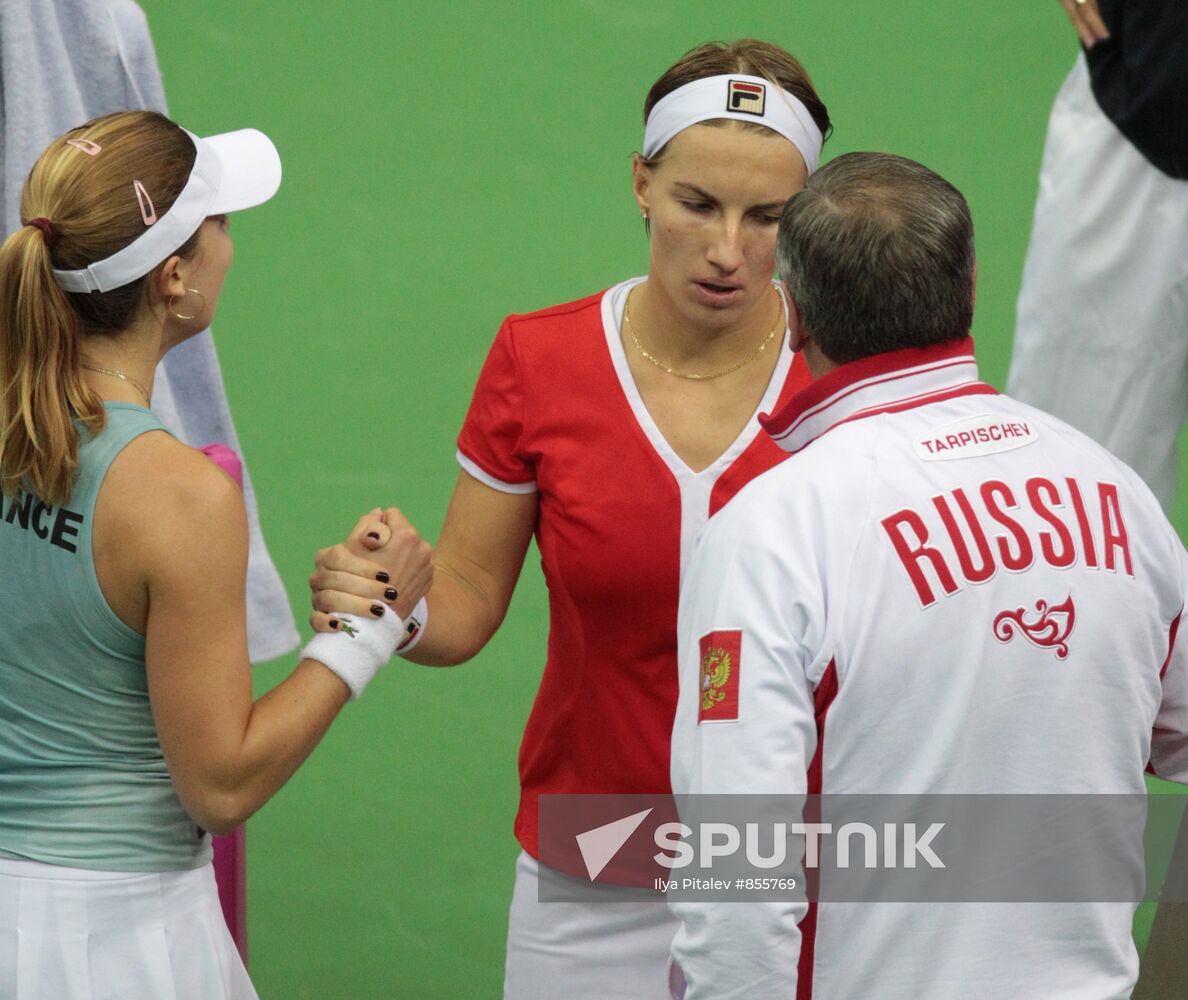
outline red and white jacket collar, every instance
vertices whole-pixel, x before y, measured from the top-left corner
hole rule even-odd
[[[759,416],[760,423],[777,444],[790,453],[795,453],[837,425],[884,413],[896,412],[964,395],[997,394],[997,390],[979,380],[971,337],[928,348],[911,348],[875,355],[837,367],[794,396],[779,411]]]

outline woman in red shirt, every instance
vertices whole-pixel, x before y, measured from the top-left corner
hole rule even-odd
[[[454,665],[477,655],[504,618],[531,536],[536,535],[551,599],[548,660],[520,753],[522,796],[515,830],[522,847],[511,911],[505,997],[666,997],[665,966],[675,926],[662,901],[616,905],[536,902],[540,877],[537,798],[554,793],[667,793],[669,787],[669,740],[676,699],[676,615],[681,574],[700,528],[738,489],[785,456],[761,431],[757,420],[808,382],[808,372],[786,344],[786,304],[773,280],[776,230],[783,207],[816,167],[829,117],[800,63],[774,44],[744,40],[697,47],[664,73],[646,96],[644,150],[633,158],[633,192],[650,237],[650,270],[585,299],[505,320],[484,366],[458,443],[459,477],[438,545],[429,620],[409,658],[428,665]],[[332,611],[362,611],[382,594],[370,562],[342,547],[324,552],[313,578],[315,628],[328,628]],[[413,530],[396,512],[389,513],[397,534]]]

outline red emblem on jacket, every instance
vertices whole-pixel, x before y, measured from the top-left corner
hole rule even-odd
[[[1076,618],[1074,602],[1070,596],[1060,604],[1051,606],[1044,600],[1038,600],[1035,605],[1037,616],[1034,621],[1027,621],[1025,608],[1006,610],[997,615],[993,624],[994,635],[1001,643],[1009,642],[1016,634],[1020,634],[1037,647],[1053,649],[1057,658],[1063,660],[1069,655],[1067,640],[1074,628]]]
[[[698,722],[735,721],[739,716],[739,687],[741,664],[741,629],[713,631],[700,638],[700,702]]]

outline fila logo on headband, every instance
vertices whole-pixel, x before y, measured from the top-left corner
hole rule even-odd
[[[764,116],[766,87],[760,84],[736,80],[730,80],[728,84],[727,105],[727,111],[753,114],[760,117]]]

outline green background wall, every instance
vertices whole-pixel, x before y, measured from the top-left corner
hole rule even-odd
[[[301,620],[308,611],[306,579],[316,548],[338,541],[365,509],[398,505],[430,539],[436,537],[455,475],[454,439],[485,351],[503,316],[582,296],[646,268],[646,246],[629,185],[630,154],[641,143],[641,101],[652,81],[681,53],[703,40],[758,36],[783,44],[805,61],[837,124],[825,158],[856,149],[890,150],[924,161],[966,191],[978,228],[980,279],[975,337],[985,377],[1003,386],[1048,109],[1077,51],[1073,34],[1056,2],[942,3],[920,0],[706,4],[573,0],[554,3],[406,3],[352,0],[330,5],[208,0],[198,5],[141,0],[150,20],[174,117],[200,134],[252,125],[270,133],[283,157],[286,177],[276,200],[233,221],[237,253],[215,327],[230,398],[257,490],[266,534]],[[517,846],[512,838],[518,741],[544,661],[546,601],[536,560],[531,555],[506,624],[471,665],[439,671],[396,663],[339,720],[308,764],[249,825],[251,969],[264,1000],[493,997],[500,994],[505,923]],[[261,692],[287,674],[292,657],[257,668]]]

